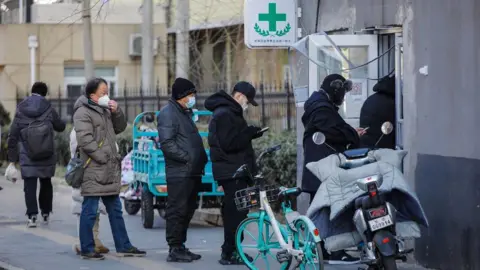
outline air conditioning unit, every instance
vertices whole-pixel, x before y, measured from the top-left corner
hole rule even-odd
[[[132,57],[141,57],[142,53],[142,36],[140,33],[130,34],[129,45],[129,56]],[[153,55],[156,56],[158,52],[158,38],[154,38],[153,41]]]

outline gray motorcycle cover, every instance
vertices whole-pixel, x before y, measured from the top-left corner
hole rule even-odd
[[[396,232],[399,237],[405,239],[417,238],[421,236],[419,225],[428,226],[428,221],[416,195],[406,182],[400,168],[407,151],[403,151],[387,149],[380,149],[369,152],[369,157],[373,163],[347,170],[339,167],[346,160],[344,154],[335,154],[316,162],[309,162],[306,166],[322,183],[315,197],[307,211],[307,215],[314,223],[319,230],[322,238],[325,242],[326,250],[335,251],[357,246],[361,240],[360,236],[356,231],[353,221],[355,199],[367,194],[358,188],[355,180],[374,175],[383,175],[383,184],[379,187],[380,192],[387,192],[387,199],[397,210]]]

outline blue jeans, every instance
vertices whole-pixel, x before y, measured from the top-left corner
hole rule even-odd
[[[108,214],[110,224],[115,246],[117,252],[123,252],[129,250],[132,246],[129,239],[122,213],[122,206],[118,195],[111,196],[85,196],[82,205],[82,211],[80,217],[80,237],[81,251],[83,254],[94,253],[94,244],[93,229],[97,216],[99,200],[101,198]]]

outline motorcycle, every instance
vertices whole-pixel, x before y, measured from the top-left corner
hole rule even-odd
[[[406,262],[406,255],[414,250],[405,250],[403,241],[396,237],[395,227],[397,211],[393,205],[387,201],[385,194],[378,191],[383,182],[382,175],[373,175],[356,180],[356,186],[367,194],[355,199],[355,212],[353,218],[353,222],[357,231],[363,240],[358,247],[360,251],[360,263],[368,265],[368,270],[397,270],[396,259]],[[359,167],[374,162],[368,155],[370,151],[374,150],[384,136],[390,134],[393,130],[393,125],[389,122],[385,122],[381,128],[382,134],[373,148],[366,148],[347,150],[342,153],[345,158],[340,167],[344,169],[350,169]],[[339,154],[338,151],[326,143],[326,139],[324,134],[320,132],[315,132],[312,137],[314,143],[318,145],[325,145]]]

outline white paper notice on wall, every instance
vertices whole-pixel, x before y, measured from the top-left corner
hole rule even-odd
[[[345,96],[344,111],[345,118],[359,118],[360,114],[361,108],[368,95],[368,83],[367,79],[351,79],[352,83],[352,90]]]

